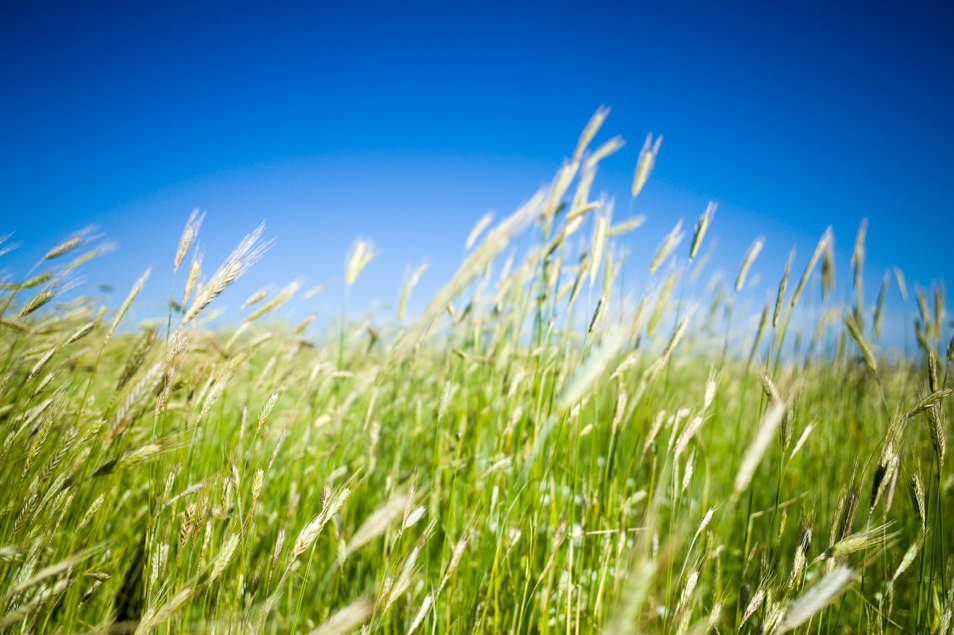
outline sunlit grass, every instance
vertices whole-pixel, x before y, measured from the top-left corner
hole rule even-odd
[[[85,234],[53,247],[33,271],[3,285],[0,382],[0,628],[14,632],[344,631],[359,627],[378,632],[785,632],[948,632],[954,607],[952,506],[954,477],[945,456],[951,417],[951,355],[941,286],[930,300],[918,289],[917,354],[905,360],[882,355],[878,337],[885,292],[874,306],[833,297],[831,233],[825,232],[809,261],[791,263],[756,322],[743,322],[735,304],[763,241],[739,256],[740,269],[702,298],[689,282],[716,208],[707,208],[686,244],[681,223],[638,263],[652,276],[646,290],[626,287],[618,241],[642,222],[634,216],[612,224],[612,203],[589,195],[598,160],[620,148],[619,139],[587,151],[607,112],[600,110],[552,184],[495,225],[481,218],[461,268],[413,321],[404,313],[423,266],[394,291],[398,314],[360,322],[346,308],[320,331],[309,319],[296,327],[269,321],[271,311],[295,298],[299,285],[249,297],[229,331],[204,328],[209,304],[266,251],[261,228],[253,231],[212,275],[204,278],[194,244],[202,216],[190,217],[170,268],[194,255],[169,297],[178,308],[138,328],[122,321],[148,276],[142,275],[119,310],[106,312],[93,298],[59,301],[88,253]],[[338,274],[355,286],[375,250],[360,240]],[[634,176],[633,196],[644,187],[660,147],[647,140]],[[855,293],[860,294],[864,255],[862,227],[851,264]],[[537,237],[533,246],[504,261],[522,231]],[[804,305],[810,296],[817,322],[806,327]]]

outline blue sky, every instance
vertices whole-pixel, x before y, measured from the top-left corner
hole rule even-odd
[[[420,286],[423,296],[446,280],[460,261],[465,237],[475,220],[489,209],[507,214],[551,178],[592,112],[602,104],[613,110],[597,141],[619,133],[629,144],[602,166],[595,188],[617,196],[617,219],[626,215],[630,176],[643,138],[650,130],[665,136],[655,172],[635,208],[650,219],[630,240],[633,262],[645,267],[657,242],[680,217],[690,228],[710,198],[720,203],[712,233],[720,242],[713,262],[733,275],[746,247],[761,233],[768,241],[754,269],[766,290],[775,286],[790,246],[797,245],[800,270],[827,224],[834,225],[842,280],[859,220],[868,217],[868,297],[873,299],[885,267],[897,266],[922,286],[954,274],[948,246],[954,233],[954,126],[950,112],[954,91],[951,5],[732,4],[620,3],[275,3],[214,8],[210,2],[160,8],[126,4],[65,7],[19,2],[0,7],[0,187],[1,233],[12,231],[23,246],[0,263],[10,274],[26,271],[51,244],[92,223],[118,248],[86,269],[86,282],[114,284],[119,295],[151,264],[150,297],[165,295],[178,233],[193,206],[208,211],[200,238],[208,272],[262,219],[276,244],[234,292],[233,305],[265,283],[341,281],[345,251],[356,236],[370,236],[381,252],[355,287],[356,303],[396,300],[405,266],[426,259],[432,263]],[[334,287],[322,302],[337,304]]]

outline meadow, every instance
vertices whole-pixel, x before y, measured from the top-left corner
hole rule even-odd
[[[733,314],[763,242],[738,255],[739,268],[699,293],[688,288],[705,270],[707,235],[718,218],[711,205],[691,229],[678,224],[653,253],[626,253],[619,243],[643,221],[633,214],[614,224],[611,202],[591,192],[599,162],[623,146],[618,138],[590,147],[607,111],[599,110],[552,181],[505,219],[482,218],[468,239],[463,264],[419,313],[406,310],[424,268],[410,269],[389,315],[342,315],[289,325],[273,318],[286,303],[306,300],[296,285],[251,296],[227,328],[208,322],[220,294],[268,251],[260,226],[209,274],[195,249],[202,216],[191,215],[168,264],[177,274],[168,314],[134,325],[129,312],[149,277],[146,271],[117,308],[89,295],[60,299],[99,248],[81,235],[54,246],[26,276],[3,279],[0,316],[0,632],[145,632],[655,633],[950,633],[954,606],[954,476],[945,446],[952,418],[950,369],[954,353],[942,287],[908,289],[901,270],[886,276],[875,304],[863,301],[865,225],[855,238],[846,292],[835,291],[833,235],[826,230],[813,251],[792,259],[755,322]],[[888,292],[903,297],[912,326],[910,355],[886,354],[881,331]],[[346,256],[340,283],[350,290],[375,256],[373,244],[359,240]],[[649,179],[660,141],[647,139],[635,168],[631,201]],[[646,268],[648,284],[626,284],[622,263]]]

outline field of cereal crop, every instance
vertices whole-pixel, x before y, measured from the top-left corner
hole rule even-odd
[[[677,225],[653,253],[626,253],[618,245],[642,220],[632,215],[614,223],[610,203],[590,192],[599,161],[619,148],[617,139],[590,147],[606,111],[596,113],[553,181],[501,219],[477,223],[459,269],[416,315],[405,310],[422,270],[410,270],[404,288],[394,290],[395,315],[359,318],[346,310],[328,323],[283,324],[271,317],[283,303],[308,301],[296,286],[251,296],[229,330],[206,322],[219,294],[269,251],[259,227],[213,270],[194,256],[202,218],[193,214],[164,266],[178,270],[168,314],[138,326],[130,317],[149,272],[113,307],[90,295],[60,299],[99,248],[85,234],[53,247],[26,277],[4,279],[0,307],[0,629],[6,632],[200,632],[563,633],[599,632],[730,633],[950,632],[954,602],[954,472],[945,448],[951,431],[954,351],[942,288],[907,288],[900,270],[886,277],[876,304],[863,302],[864,225],[854,244],[845,295],[834,292],[833,235],[826,231],[815,249],[792,258],[756,322],[732,319],[734,303],[762,249],[759,239],[706,295],[684,292],[703,264],[708,230],[720,220],[711,206],[693,227]],[[915,319],[909,356],[886,355],[881,332],[886,293],[902,297]],[[339,282],[351,289],[376,251],[363,239],[346,255]],[[647,139],[635,170],[631,199],[650,178],[659,140]],[[650,273],[650,285],[628,285],[619,273],[623,258]]]

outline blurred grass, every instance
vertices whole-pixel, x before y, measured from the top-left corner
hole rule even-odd
[[[611,224],[612,205],[588,193],[599,160],[620,143],[586,151],[606,113],[599,111],[552,185],[485,233],[452,280],[414,321],[378,316],[359,324],[346,312],[320,329],[289,327],[268,319],[270,313],[297,292],[296,284],[269,301],[257,293],[237,331],[202,328],[205,307],[264,251],[259,229],[206,281],[197,258],[173,299],[193,296],[157,322],[117,329],[138,288],[119,311],[109,314],[92,297],[59,303],[79,267],[85,235],[56,247],[21,282],[6,281],[2,301],[0,388],[0,628],[12,632],[343,631],[358,627],[374,632],[782,632],[949,632],[954,601],[951,514],[953,475],[944,459],[951,418],[950,346],[942,348],[945,325],[943,286],[929,302],[920,295],[916,354],[899,360],[879,354],[877,325],[884,306],[833,297],[831,237],[826,232],[794,293],[783,287],[756,324],[732,318],[736,292],[722,284],[704,298],[689,289],[688,254],[677,229],[645,263],[659,269],[649,289],[635,297],[618,274],[623,257]],[[528,225],[538,241],[498,273],[499,256]],[[362,240],[348,257],[347,285],[357,284],[374,248]],[[644,146],[632,191],[638,195],[660,147]],[[202,218],[192,215],[177,251],[176,269],[192,246]],[[863,232],[851,261],[858,292],[864,259]],[[708,209],[692,240],[693,257],[711,219]],[[803,331],[806,296],[818,321]],[[738,473],[745,460],[756,462],[751,482]],[[398,295],[403,307],[419,272]],[[785,342],[788,325],[798,323],[794,342]]]

